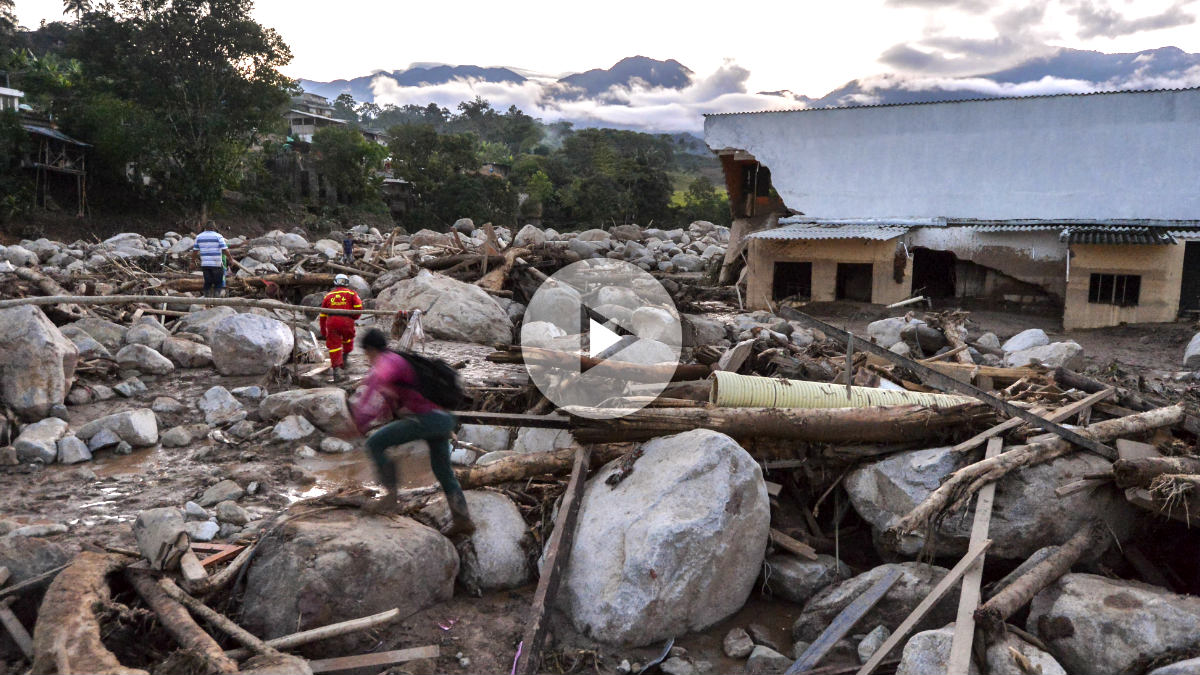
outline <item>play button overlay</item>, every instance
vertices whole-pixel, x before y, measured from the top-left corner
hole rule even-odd
[[[547,279],[534,293],[524,315],[520,340],[526,368],[534,384],[544,396],[560,408],[573,406],[572,414],[599,419],[612,419],[644,407],[668,386],[678,362],[682,345],[682,326],[671,296],[653,276],[633,264],[607,259],[594,259],[572,263]]]

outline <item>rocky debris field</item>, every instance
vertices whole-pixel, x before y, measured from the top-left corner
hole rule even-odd
[[[1194,672],[1200,651],[1200,548],[1192,527],[1199,474],[1196,372],[1200,339],[1184,324],[1078,333],[965,312],[807,306],[741,312],[733,289],[713,285],[730,233],[708,222],[668,231],[626,225],[568,234],[530,226],[515,231],[461,220],[447,233],[355,230],[356,258],[341,261],[341,233],[279,232],[230,243],[236,264],[229,292],[249,304],[206,304],[189,261],[191,237],[124,234],[99,243],[26,241],[0,248],[0,402],[0,601],[3,672],[256,672],[431,672],[780,673],[795,665],[799,672],[1170,674]],[[428,340],[419,347],[457,367],[471,399],[451,455],[478,530],[469,538],[441,535],[449,516],[419,443],[395,450],[401,469],[403,513],[386,517],[367,511],[375,478],[347,414],[366,364],[357,350],[349,356],[349,382],[330,382],[314,311],[336,272],[346,272],[370,311],[357,322],[400,335],[416,309]],[[580,259],[626,261],[655,276],[675,299],[682,325],[682,359],[667,389],[647,398],[640,382],[656,367],[628,363],[609,403],[641,409],[618,420],[596,420],[576,409],[560,410],[534,387],[513,345],[539,348],[528,367],[552,369],[581,345],[567,324],[523,321],[529,300],[547,274]],[[564,289],[564,303],[586,297],[616,323],[665,340],[669,308],[648,306],[636,291]],[[840,328],[856,335],[849,356]]]

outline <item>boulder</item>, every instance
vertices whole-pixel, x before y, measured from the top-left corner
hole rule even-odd
[[[193,333],[204,337],[211,346],[212,341],[211,336],[212,330],[219,322],[228,317],[236,315],[237,311],[233,307],[219,306],[190,312],[187,316],[181,317],[175,325],[174,330],[175,334],[184,333]]]
[[[723,652],[730,658],[739,659],[746,658],[753,650],[755,645],[748,633],[743,628],[733,628],[728,632],[723,640]]]
[[[6,587],[14,586],[49,572],[70,562],[75,552],[73,547],[39,538],[24,537],[20,538],[0,537],[0,567],[8,568],[10,576]],[[33,628],[44,592],[31,590],[30,592],[16,593],[14,603],[10,607],[24,626]],[[13,663],[22,657],[6,635],[0,641],[0,659]],[[8,652],[7,659],[5,654],[6,648]]]
[[[155,445],[158,441],[158,429],[156,415],[148,408],[141,408],[108,415],[87,423],[76,432],[76,436],[86,441],[101,431],[106,429],[113,432],[124,441],[135,447],[145,447]]]
[[[867,327],[868,335],[881,347],[889,349],[896,344],[902,342],[901,332],[909,323],[924,324],[921,320],[906,321],[903,317],[893,317],[872,322]]]
[[[321,452],[332,454],[342,454],[350,452],[355,449],[355,445],[348,441],[334,437],[327,437],[320,442],[319,447]]]
[[[260,403],[259,414],[266,420],[280,420],[289,415],[301,415],[325,433],[335,434],[354,427],[347,404],[346,391],[336,387],[285,391],[269,395]]]
[[[242,526],[247,524],[252,519],[248,511],[240,506],[235,501],[227,500],[217,504],[215,511],[216,518],[219,522]]]
[[[520,427],[512,446],[512,451],[525,454],[551,451],[571,447],[575,442],[569,430]]]
[[[480,287],[422,269],[416,277],[399,282],[382,292],[376,299],[376,308],[392,310],[410,310],[419,309],[423,312],[422,325],[429,335],[446,339],[484,344],[512,344],[513,325],[505,311]]]
[[[126,332],[125,341],[127,345],[139,344],[147,346],[156,351],[160,350],[163,342],[170,336],[169,332],[153,319],[143,318],[138,324],[133,326]]]
[[[578,233],[575,238],[580,241],[589,242],[600,242],[607,241],[611,238],[610,234],[602,229],[594,228]]]
[[[235,501],[244,496],[245,491],[237,482],[227,479],[219,482],[208,488],[195,502],[202,507],[210,507],[223,502],[230,501]]]
[[[1009,367],[1019,367],[1028,365],[1036,361],[1042,365],[1051,368],[1062,367],[1076,371],[1084,365],[1084,350],[1079,344],[1073,341],[1065,341],[1008,353],[1005,359],[1005,365]]]
[[[222,386],[217,385],[210,388],[203,394],[197,402],[197,406],[204,415],[205,422],[210,425],[222,425],[234,423],[246,419],[247,413],[243,404],[235,398],[229,390]]]
[[[574,253],[582,260],[586,260],[600,256],[607,248],[607,242],[601,241],[589,241],[576,238],[568,242],[568,250]]]
[[[67,433],[69,426],[67,422],[58,418],[48,418],[25,426],[13,444],[19,459],[24,462],[32,462],[36,461],[46,464],[54,463],[58,455],[58,443]]]
[[[860,663],[866,664],[875,653],[891,635],[891,631],[888,627],[880,625],[868,633],[857,645],[857,652]]]
[[[248,313],[224,317],[212,327],[210,343],[214,356],[214,365],[222,375],[259,375],[268,373],[273,368],[287,362],[291,355],[294,345],[293,334],[286,324],[275,319]]]
[[[117,352],[125,343],[126,327],[107,320],[96,318],[84,318],[68,325],[84,331],[90,335],[104,346],[111,353]]]
[[[163,448],[171,448],[184,447],[192,443],[193,437],[191,425],[181,425],[167,430],[160,436],[160,443]]]
[[[1044,463],[1020,468],[1004,476],[997,484],[989,536],[993,541],[989,556],[1023,560],[1039,548],[1064,542],[1092,519],[1102,518],[1122,540],[1135,531],[1143,513],[1125,500],[1122,492],[1106,485],[1060,497],[1054,491],[1059,487],[1088,475],[1111,471],[1111,463],[1103,458],[1080,451]],[[870,524],[877,535],[921,502],[953,472],[969,463],[969,458],[948,448],[932,448],[899,453],[859,468],[847,475],[844,484],[855,510]],[[961,556],[967,552],[973,517],[956,513],[940,522],[933,554],[945,556]],[[877,544],[905,556],[917,556],[925,542],[919,533],[905,537],[896,547],[877,538]],[[1055,503],[1056,509],[1045,509],[1046,503]]]
[[[78,350],[74,343],[63,335],[38,307],[27,305],[0,310],[0,377],[0,398],[21,418],[27,420],[39,420],[47,417],[54,406],[63,404],[74,380],[74,373],[78,358]]]
[[[1175,594],[1163,588],[1138,582],[1113,579],[1090,574],[1067,574],[1035,596],[1031,604],[1026,629],[1041,639],[1060,664],[1073,675],[1116,675],[1139,671],[1148,662],[1173,653],[1194,652],[1200,647],[1200,597]]]
[[[272,431],[272,438],[277,441],[287,442],[300,440],[311,436],[316,430],[314,426],[306,419],[302,416],[298,415],[289,415],[275,425]]]
[[[698,315],[681,314],[680,318],[682,322],[682,347],[694,347],[723,344],[727,343],[727,333],[725,323]]]
[[[900,663],[896,671],[896,675],[952,675],[947,672],[954,631],[954,623],[941,628],[920,632],[909,638],[902,651]],[[971,660],[968,675],[979,675],[980,671],[974,660]],[[953,675],[964,675],[960,673]]]
[[[460,562],[452,543],[436,531],[408,518],[367,517],[354,510],[340,510],[291,521],[277,535],[261,542],[247,574],[241,624],[264,640],[398,608],[402,617],[451,598]],[[357,653],[355,646],[359,640],[374,640],[370,637],[354,636],[324,641],[320,648],[338,653]]]
[[[92,455],[86,443],[71,434],[60,439],[57,444],[57,462],[64,464],[74,464],[92,460]]]
[[[792,663],[791,659],[771,648],[763,645],[756,645],[747,660],[745,672],[749,675],[781,674],[786,671]]]
[[[621,286],[604,286],[596,293],[595,305],[614,305],[626,308],[630,310],[635,310],[645,304],[645,303],[632,288]]]
[[[670,311],[656,307],[641,307],[634,311],[632,318],[632,330],[640,338],[659,341],[668,344],[681,345],[682,329],[677,315]]]
[[[948,571],[942,567],[916,562],[902,562],[882,565],[844,581],[838,582],[821,591],[807,603],[793,625],[794,640],[813,641],[830,622],[847,606],[891,570],[900,570],[901,576],[876,606],[864,615],[859,624],[863,626],[885,625],[896,626],[921,602]],[[934,606],[916,628],[926,630],[941,626],[954,619],[958,593],[953,589]]]
[[[468,557],[462,561],[458,577],[468,589],[497,590],[516,588],[529,582],[533,571],[529,563],[527,547],[530,543],[527,526],[517,506],[506,496],[497,492],[472,490],[465,493],[471,517],[477,528],[471,539],[475,552],[475,557]],[[435,518],[439,523],[449,523],[449,514],[444,499],[426,509],[436,513]]]
[[[1146,675],[1200,675],[1200,658],[1193,658],[1157,668],[1147,673]]]
[[[575,290],[561,286],[542,286],[535,293],[535,304],[536,318],[545,321],[551,322],[568,334],[575,334],[581,332],[579,307],[581,303],[581,297]]]
[[[544,244],[547,240],[545,233],[537,227],[531,224],[527,224],[518,231],[513,241],[513,247],[522,248],[537,245]]]
[[[329,259],[339,259],[342,255],[343,251],[341,243],[330,239],[321,239],[313,244],[313,248],[319,253]]]
[[[822,554],[814,561],[801,559],[791,555],[773,555],[767,558],[764,570],[764,587],[773,594],[800,605],[805,603],[817,593],[835,582],[851,577],[852,573],[849,567],[832,556]]]
[[[205,521],[189,521],[184,523],[184,528],[191,540],[197,542],[210,542],[217,536],[220,530],[220,526],[216,521],[207,520]]]
[[[994,350],[1002,350],[1002,347],[998,337],[993,332],[987,332],[983,334],[975,341],[979,346],[988,348]]]
[[[0,253],[6,261],[17,267],[31,267],[37,265],[39,261],[37,254],[22,246],[14,244],[0,249]]]
[[[210,366],[213,360],[212,350],[209,346],[181,338],[170,337],[163,341],[161,352],[176,365],[183,368],[196,368]]]
[[[694,272],[701,271],[705,265],[705,260],[699,256],[686,253],[680,253],[671,257],[670,261],[676,270],[682,272]]]
[[[1016,352],[1043,346],[1050,344],[1050,341],[1044,330],[1035,328],[1026,330],[1018,333],[1003,343],[1000,348],[1006,352]]]
[[[116,353],[117,364],[123,369],[136,370],[142,373],[158,375],[164,375],[173,372],[175,367],[172,361],[150,347],[143,344],[129,344]]]
[[[520,335],[520,344],[524,346],[546,348],[554,348],[557,338],[565,337],[567,333],[555,324],[545,321],[533,321],[522,324]]]
[[[1067,675],[1067,673],[1054,657],[1018,638],[1010,632],[996,642],[989,645],[986,652],[987,671],[988,675],[1027,675],[1032,672],[1041,675]],[[1028,665],[1028,668],[1014,656],[1014,652],[1020,654]],[[1184,675],[1182,672],[1173,675]]]
[[[74,343],[78,351],[79,359],[85,361],[99,358],[106,359],[112,359],[112,353],[89,334],[73,325],[69,325],[61,327],[60,332]]]
[[[410,241],[411,246],[415,248],[430,246],[449,246],[453,244],[453,239],[450,234],[437,232],[427,229],[422,229],[411,236]]]
[[[636,470],[614,488],[605,481],[619,469],[619,460],[607,464],[588,482],[581,503],[569,565],[556,601],[578,630],[602,642],[643,646],[683,633],[701,630],[740,610],[752,590],[762,564],[771,513],[761,470],[753,458],[727,435],[707,430],[695,430],[646,442]]]
[[[87,441],[87,446],[90,452],[94,453],[99,450],[117,446],[124,441],[113,431],[109,429],[101,429]]]
[[[907,324],[900,330],[900,338],[912,349],[920,348],[920,353],[931,355],[948,345],[948,341],[942,332],[931,327],[922,322],[918,323],[914,321]]]
[[[474,446],[486,452],[505,451],[509,450],[513,435],[511,428],[491,425],[463,424],[457,433],[458,439]]]

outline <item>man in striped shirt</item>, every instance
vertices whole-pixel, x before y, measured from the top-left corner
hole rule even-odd
[[[207,229],[196,237],[193,249],[194,255],[199,259],[204,279],[203,293],[205,297],[215,297],[221,294],[225,286],[225,258],[228,247],[227,243],[223,236],[214,230],[214,222],[208,221]]]
[[[333,383],[345,379],[345,359],[353,349],[355,334],[355,321],[359,315],[336,314],[330,315],[321,312],[319,316],[319,327],[326,340],[326,344],[330,357]],[[324,309],[359,310],[363,308],[362,301],[356,292],[349,287],[349,277],[344,274],[337,274],[334,281],[336,287],[324,296],[321,306]]]

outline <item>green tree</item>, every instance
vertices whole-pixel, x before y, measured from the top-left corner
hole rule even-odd
[[[74,47],[87,79],[159,120],[157,142],[151,151],[158,180],[204,220],[224,188],[235,183],[240,160],[261,135],[282,126],[280,113],[295,85],[277,70],[291,60],[291,52],[277,33],[253,21],[250,0],[122,0],[112,12],[85,14],[81,20],[83,30]]]
[[[14,29],[16,25],[15,6],[14,0],[0,0],[0,34],[8,33]]]
[[[92,9],[90,0],[63,0],[64,8],[63,14],[74,14],[78,18]]]
[[[333,101],[333,113],[334,117],[355,122],[359,121],[359,117],[357,112],[358,104],[350,93],[342,93]]]
[[[707,177],[701,176],[691,181],[682,197],[682,203],[677,209],[681,224],[686,224],[700,219],[719,224],[728,224],[730,217],[728,197],[723,190],[719,190]]]
[[[482,141],[479,146],[479,156],[481,163],[489,163],[496,164],[511,165],[513,161],[513,157],[508,147],[501,143],[486,141]]]
[[[340,200],[351,205],[359,204],[369,199],[378,198],[381,180],[376,173],[387,153],[385,148],[366,140],[357,129],[349,126],[335,125],[318,129],[313,136],[312,149],[317,169],[337,191]]]

